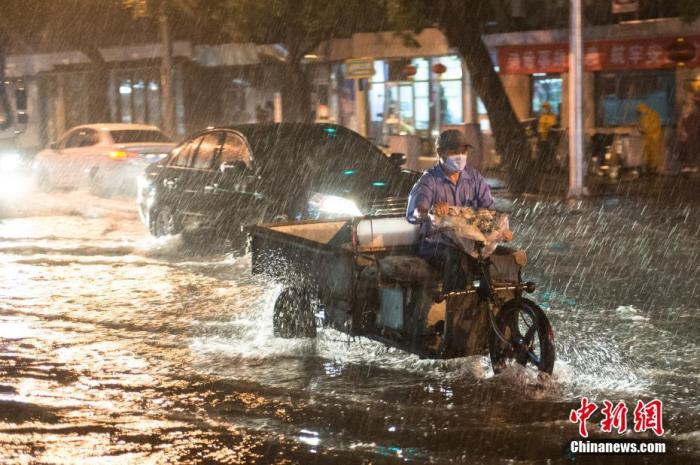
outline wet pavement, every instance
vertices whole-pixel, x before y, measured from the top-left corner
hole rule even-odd
[[[305,464],[466,463],[501,464],[562,463],[696,463],[700,462],[699,302],[700,207],[697,202],[641,199],[629,196],[597,198],[581,203],[568,203],[528,196],[503,204],[509,208],[517,246],[527,249],[530,261],[524,275],[540,284],[533,298],[545,308],[554,326],[557,355],[554,378],[542,384],[531,371],[513,368],[494,377],[485,357],[472,357],[447,361],[423,360],[365,339],[351,341],[343,334],[324,329],[316,340],[283,340],[272,337],[272,305],[280,287],[250,273],[250,258],[220,250],[192,250],[178,237],[154,240],[140,224],[130,199],[99,199],[80,192],[36,195],[2,209],[0,229],[0,464],[127,464],[189,463],[194,464]],[[632,409],[637,400],[662,399],[668,454],[661,456],[573,456],[566,452],[569,441],[578,437],[577,427],[568,420],[570,410],[579,406],[582,395],[596,402],[625,400]],[[599,432],[597,413],[588,427],[594,437],[613,439],[618,435]],[[654,439],[650,432],[623,436]]]

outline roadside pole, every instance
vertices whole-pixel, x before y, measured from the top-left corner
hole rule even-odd
[[[277,123],[281,123],[283,120],[283,109],[282,92],[275,92],[274,94],[273,109],[274,107],[273,116],[273,122]]]
[[[435,113],[434,117],[435,123],[435,128],[433,132],[434,138],[436,139],[439,137],[440,131],[442,125],[441,116],[442,113],[440,93],[441,89],[441,76],[439,73],[435,81],[434,98],[434,107]]]
[[[582,87],[583,81],[583,48],[582,27],[581,0],[571,0],[570,34],[569,69],[569,179],[568,197],[578,199],[585,195],[585,190],[583,186],[583,91]]]
[[[158,13],[159,33],[161,42],[162,52],[160,68],[160,74],[162,117],[162,129],[169,137],[176,138],[177,129],[176,121],[174,100],[173,71],[173,46],[168,15],[168,7],[167,0],[160,0]]]
[[[447,70],[444,64],[437,62],[431,68],[432,72],[436,75],[435,84],[435,98],[434,102],[435,108],[435,126],[434,135],[436,139],[441,132],[442,120],[442,105],[441,101],[442,83],[442,74]]]
[[[367,128],[366,101],[366,88],[368,84],[367,80],[363,78],[356,78],[354,81],[356,100],[356,106],[358,126],[357,131],[359,134],[366,138],[368,133]]]
[[[364,137],[368,136],[367,123],[366,98],[366,92],[369,85],[369,80],[374,74],[374,64],[372,59],[368,58],[361,58],[359,59],[350,59],[345,61],[345,79],[353,79],[354,83],[354,89],[356,106],[357,122],[357,132]]]

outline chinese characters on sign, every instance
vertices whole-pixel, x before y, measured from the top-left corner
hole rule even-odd
[[[667,58],[665,48],[675,42],[674,38],[614,41],[598,41],[586,43],[584,50],[584,68],[588,71],[612,70],[621,69],[655,69],[675,66],[674,62]],[[499,48],[498,61],[502,73],[509,74],[530,74],[535,72],[558,73],[565,72],[568,68],[568,44],[557,44],[529,45]],[[685,38],[688,42],[694,44],[696,48],[700,50],[700,36]],[[690,67],[700,66],[700,53],[692,60],[686,64]]]
[[[662,411],[662,400],[655,399],[645,403],[639,400],[633,412],[634,422],[633,430],[638,433],[651,430],[656,435],[661,437],[664,433]],[[623,400],[615,405],[608,400],[604,400],[601,412],[604,418],[600,423],[601,431],[609,433],[615,429],[619,435],[627,431],[627,418],[628,408]],[[595,403],[589,402],[588,398],[584,397],[581,400],[581,407],[570,411],[569,420],[573,423],[577,423],[580,436],[588,438],[587,421],[598,408]]]

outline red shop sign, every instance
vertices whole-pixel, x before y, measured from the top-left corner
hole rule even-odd
[[[666,49],[676,41],[676,37],[666,38],[611,41],[599,41],[589,42],[584,45],[584,70],[589,71],[670,68],[675,67],[676,63],[668,59]],[[498,61],[501,73],[508,74],[554,73],[565,72],[568,68],[568,43],[550,44],[501,47],[498,51]],[[700,51],[700,36],[685,37],[686,41],[693,44],[696,50]],[[695,57],[685,65],[690,68],[700,66],[700,52]]]

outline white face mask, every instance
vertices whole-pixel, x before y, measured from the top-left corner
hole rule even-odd
[[[459,154],[455,155],[448,156],[445,162],[445,166],[448,172],[453,172],[462,171],[466,167],[467,161],[467,154]]]

